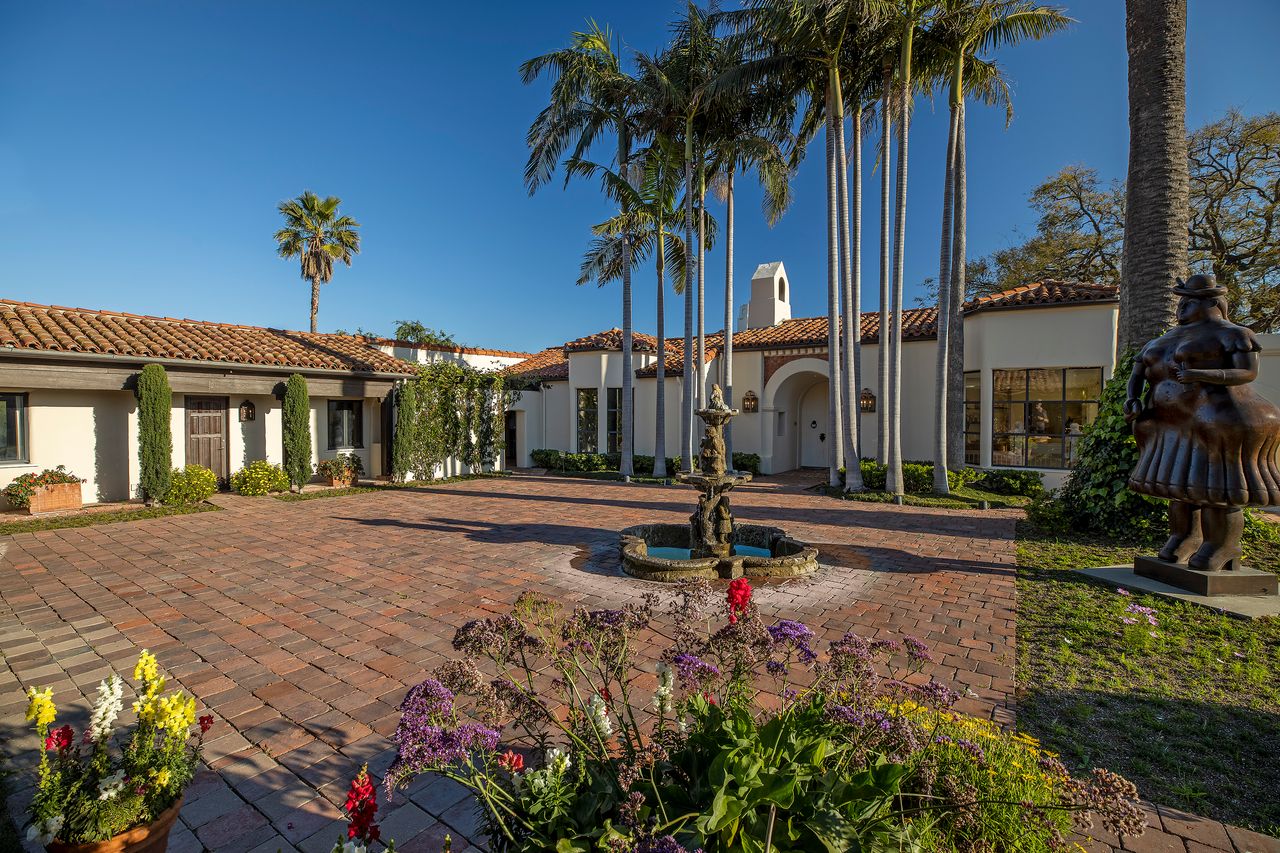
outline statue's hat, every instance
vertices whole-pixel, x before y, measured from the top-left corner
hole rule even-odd
[[[1174,293],[1185,296],[1200,297],[1216,297],[1226,295],[1227,287],[1217,284],[1213,275],[1196,274],[1183,281],[1179,280],[1173,289]]]

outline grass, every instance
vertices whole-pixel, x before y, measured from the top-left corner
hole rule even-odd
[[[548,470],[546,475],[570,478],[581,478],[619,482],[623,481],[623,475],[617,471],[566,471]],[[633,475],[630,479],[630,483],[649,484],[666,484],[674,482],[675,473],[664,479],[647,476]]]
[[[1018,725],[1079,770],[1102,765],[1134,780],[1144,798],[1271,834],[1280,834],[1280,763],[1275,760],[1275,745],[1280,737],[1280,619],[1246,621],[1199,606],[1137,593],[1127,595],[1067,570],[1076,568],[1131,563],[1136,554],[1151,551],[1151,542],[1118,542],[1074,534],[1051,534],[1023,520],[1017,530],[1018,588],[1017,651]],[[1261,568],[1280,569],[1280,545],[1256,541],[1247,548],[1247,562]],[[1157,625],[1122,623],[1129,604],[1155,608]]]
[[[0,535],[5,535],[72,528],[79,528],[119,522],[211,511],[217,511],[217,506],[205,503],[188,506],[170,506],[142,507],[135,509],[42,518],[33,518],[20,521],[0,522]]]
[[[903,503],[908,506],[961,509],[979,509],[983,501],[987,502],[990,508],[1023,508],[1030,502],[1030,498],[1019,495],[1005,495],[986,491],[970,485],[952,490],[949,495],[933,494],[908,494],[903,496]],[[867,491],[855,493],[845,493],[825,487],[826,493],[832,496],[854,501],[878,503],[894,503],[894,497],[892,493],[881,491]]]
[[[287,502],[305,501],[318,499],[338,497],[384,491],[391,491],[408,488],[434,486],[471,480],[501,478],[511,476],[504,472],[491,472],[456,476],[427,481],[409,481],[401,483],[392,483],[382,482],[368,485],[326,489],[294,494],[286,492],[273,495],[275,499]]]

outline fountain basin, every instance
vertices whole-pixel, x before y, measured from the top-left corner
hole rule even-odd
[[[651,581],[674,582],[689,579],[735,578],[739,577],[778,578],[801,576],[816,571],[818,550],[789,537],[781,529],[769,526],[741,524],[735,526],[731,542],[735,551],[728,557],[678,557],[689,553],[690,529],[688,524],[643,524],[621,530],[621,554],[624,571],[635,577]]]

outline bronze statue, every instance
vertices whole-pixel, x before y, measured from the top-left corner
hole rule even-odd
[[[1258,376],[1260,346],[1252,330],[1229,321],[1225,290],[1212,276],[1196,275],[1173,288],[1180,298],[1177,308],[1177,326],[1145,346],[1133,365],[1124,412],[1139,445],[1139,460],[1127,483],[1136,492],[1169,499],[1170,537],[1157,555],[1166,563],[1185,563],[1190,569],[1213,572],[1237,568],[1244,521],[1242,507],[1280,505],[1280,466],[1276,463],[1280,437],[1280,409],[1248,387]]]

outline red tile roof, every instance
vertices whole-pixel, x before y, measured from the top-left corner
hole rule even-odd
[[[666,339],[665,348],[665,375],[669,377],[682,372],[684,368],[684,342],[683,337]],[[705,335],[706,359],[708,363],[718,355],[722,344],[723,334],[719,331]],[[657,378],[657,362],[655,358],[654,364],[636,370],[636,377],[643,377]],[[697,345],[695,336],[693,343],[695,350]]]
[[[506,367],[503,372],[510,377],[530,381],[552,381],[568,379],[569,364],[565,355],[564,346],[548,348],[519,363]]]
[[[997,293],[979,297],[966,304],[966,313],[996,308],[1028,307],[1117,301],[1119,289],[1114,285],[1094,284],[1049,280],[1021,286]]]
[[[319,334],[256,327],[0,300],[0,347],[33,352],[43,351],[131,357],[141,359],[167,359],[230,363],[288,368],[411,375],[417,368],[380,351],[358,336]]]
[[[458,345],[454,346],[415,342],[388,338],[366,337],[364,339],[370,343],[381,346],[426,350],[456,354],[491,356],[506,358],[528,359],[535,354],[526,352],[470,347]]]
[[[564,346],[565,352],[612,351],[622,351],[622,329],[614,328],[566,342]],[[656,337],[640,332],[633,332],[632,351],[651,352],[656,350]]]

